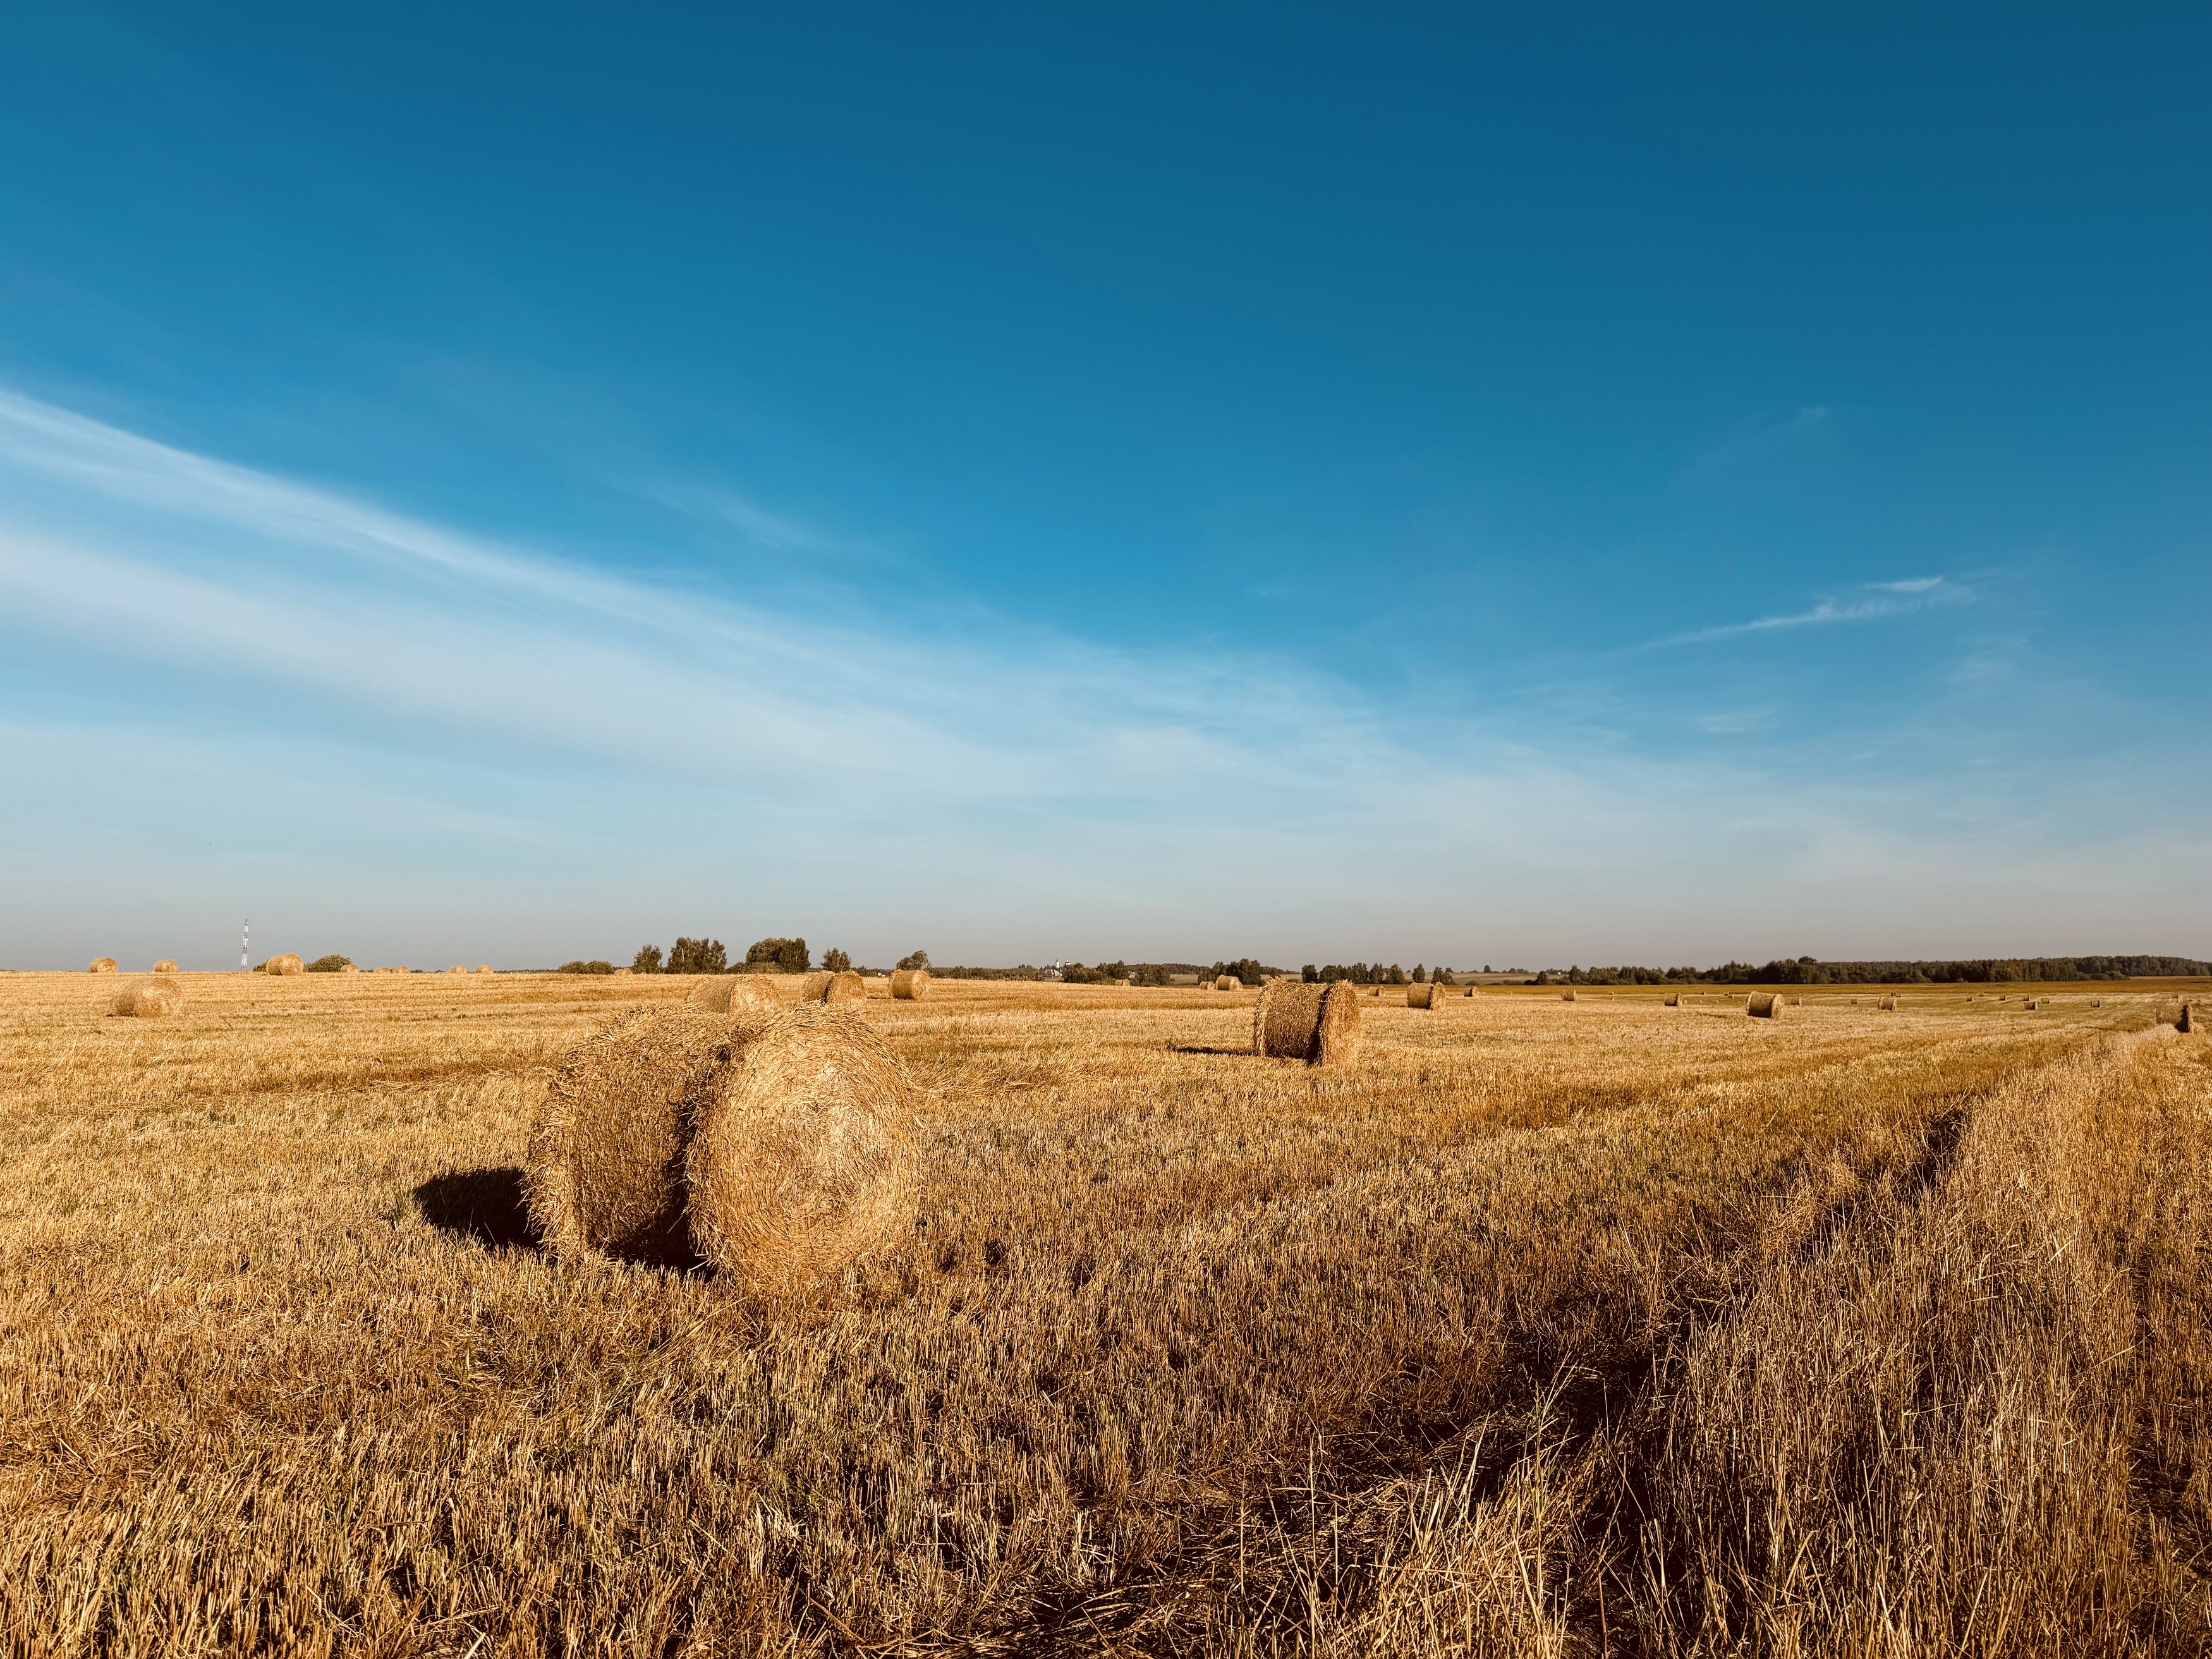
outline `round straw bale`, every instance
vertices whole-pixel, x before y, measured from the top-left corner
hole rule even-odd
[[[184,988],[178,978],[165,976],[137,979],[119,988],[111,1007],[115,1015],[144,1018],[161,1017],[179,1012],[184,998]]]
[[[1747,999],[1747,1012],[1751,1017],[1774,1019],[1781,1019],[1785,1004],[1783,996],[1779,993],[1759,992],[1750,994]]]
[[[687,996],[685,1006],[694,1010],[704,1010],[745,1016],[757,1022],[779,1011],[780,1003],[772,988],[759,976],[726,974],[705,976],[695,984]]]
[[[298,954],[286,953],[270,957],[262,964],[259,971],[267,975],[283,976],[297,975],[304,973],[304,964]]]
[[[117,959],[111,957],[100,957],[88,963],[88,972],[93,974],[112,974],[118,971]]]
[[[1679,1007],[1681,1004],[1682,1000],[1680,993],[1675,992],[1668,995],[1665,1000],[1664,1006],[1669,1007]]]
[[[611,969],[612,976],[629,976],[633,975],[634,969],[629,967],[621,967]]]
[[[821,1000],[827,1006],[836,1006],[864,1002],[866,999],[866,981],[857,971],[848,969],[830,975],[830,982],[823,991]]]
[[[357,965],[349,962],[341,965],[337,971],[342,974],[355,974],[362,971]]]
[[[452,966],[447,970],[449,975],[465,975],[469,970],[463,965],[456,964]]]
[[[908,1224],[917,1178],[916,1093],[898,1057],[862,1018],[846,1010],[803,1003],[773,1018],[709,1075],[686,1163],[692,1241],[704,1259],[754,1288],[770,1291],[801,1288]]]
[[[1407,1005],[1409,1008],[1433,1010],[1440,1006],[1442,999],[1442,988],[1433,983],[1419,983],[1409,986],[1407,994]]]
[[[1562,1000],[1569,1002],[1577,1001],[1577,992],[1571,988],[1562,992]]]
[[[572,1260],[594,1250],[641,1260],[684,1260],[690,1255],[684,1207],[684,1162],[707,1076],[749,1029],[724,1015],[664,1006],[631,1011],[568,1052],[545,1093],[526,1155],[525,1182],[528,1207],[541,1239],[557,1255]]]
[[[473,970],[475,974],[482,975],[489,975],[494,971],[489,964],[477,964]]]
[[[1898,1004],[1896,997],[1893,994],[1882,997],[1878,1005],[1879,1011],[1893,1012],[1897,1009]]]
[[[1242,988],[1242,981],[1237,976],[1229,975],[1218,975],[1212,988],[1218,991],[1233,991]]]
[[[1348,1064],[1356,1059],[1360,1043],[1360,1015],[1356,988],[1348,981],[1312,985],[1290,979],[1274,979],[1261,987],[1254,1015],[1254,1053],[1262,1056],[1296,1059],[1315,1065]]]
[[[894,1000],[925,1000],[929,994],[931,976],[927,969],[904,969],[894,970],[890,977],[890,994]]]
[[[158,974],[174,974],[179,971],[178,965],[173,960],[165,959],[154,963],[150,971]]]

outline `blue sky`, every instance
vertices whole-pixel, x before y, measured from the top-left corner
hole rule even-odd
[[[95,953],[223,966],[246,914],[261,945],[374,961],[544,963],[708,931],[733,944],[792,931],[878,962],[923,945],[941,962],[1177,957],[1517,963],[2142,950],[2212,954],[2206,617],[2212,596],[2212,111],[2201,11],[1258,9],[370,9],[57,7],[13,16],[0,64],[0,965],[73,967]]]

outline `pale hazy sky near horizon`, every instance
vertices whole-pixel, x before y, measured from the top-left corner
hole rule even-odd
[[[2198,10],[1274,8],[377,9],[58,5],[10,17],[0,103],[0,968],[77,968],[95,954],[233,967],[246,915],[256,951],[542,966],[693,933],[999,964],[1057,957],[1528,964],[2212,951],[2206,628],[2212,528],[2212,15]]]

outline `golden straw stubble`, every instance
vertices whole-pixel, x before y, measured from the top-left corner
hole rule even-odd
[[[1324,985],[1279,978],[1263,985],[1255,1008],[1253,1048],[1256,1055],[1301,1060],[1313,1065],[1347,1064],[1357,1058],[1361,1041],[1360,1014],[1356,988],[1344,980]]]
[[[528,1207],[541,1239],[558,1256],[575,1260],[595,1251],[649,1261],[689,1259],[684,1182],[684,1160],[707,1079],[748,1030],[726,1014],[664,1006],[631,1011],[570,1051],[549,1085],[526,1157],[525,1184]]]
[[[709,1077],[687,1162],[692,1241],[702,1257],[750,1288],[770,1292],[802,1289],[910,1224],[917,1182],[916,1091],[901,1060],[871,1026],[853,1012],[804,1002],[776,1016],[740,1044]]]

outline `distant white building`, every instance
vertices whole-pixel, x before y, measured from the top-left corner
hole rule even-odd
[[[1062,969],[1065,964],[1065,959],[1056,959],[1043,965],[1040,970],[1042,978],[1049,981],[1056,981],[1062,978]]]

